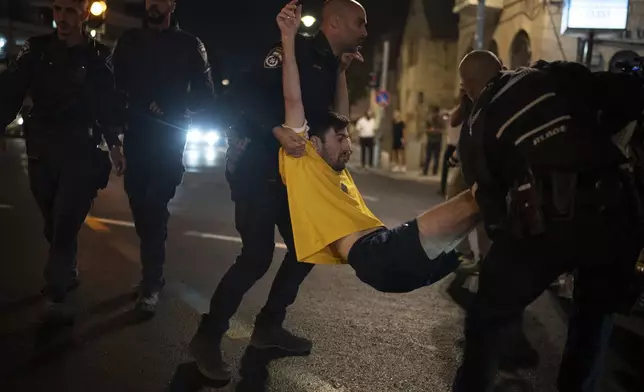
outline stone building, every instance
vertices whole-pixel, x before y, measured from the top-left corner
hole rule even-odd
[[[583,46],[577,37],[561,35],[562,9],[564,2],[560,0],[486,0],[485,47],[496,53],[506,66],[513,68],[527,65],[539,59],[576,61]],[[644,0],[631,0],[627,31],[621,34],[605,35],[598,36],[593,52],[592,65],[594,69],[607,69],[619,59],[644,53],[644,18]],[[457,0],[453,11],[459,15],[459,36],[458,47],[459,59],[474,47],[474,40],[478,0]]]
[[[423,150],[425,125],[430,107],[435,106],[448,110],[454,106],[454,94],[457,84],[455,63],[458,56],[458,17],[452,11],[453,2],[449,0],[411,0],[405,29],[403,35],[398,67],[398,105],[394,109],[400,109],[407,124],[406,135],[406,147],[407,161],[409,169],[417,169],[420,165]]]

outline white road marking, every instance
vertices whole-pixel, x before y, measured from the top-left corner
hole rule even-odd
[[[366,195],[362,195],[362,196],[364,200],[374,202],[378,202],[379,200],[379,198],[372,196]]]
[[[205,233],[194,231],[187,231],[184,235],[193,237],[197,237],[207,239],[212,239],[231,242],[242,243],[241,237],[230,236],[210,233]],[[90,218],[101,223],[108,225],[112,225],[117,226],[134,228],[135,224],[132,222],[105,218],[101,218],[90,216]],[[287,246],[283,243],[276,243],[275,246],[280,249],[287,249]]]
[[[212,239],[224,241],[242,243],[241,237],[236,237],[216,234],[208,233],[204,233],[193,231],[189,231],[183,234],[187,236],[209,239]],[[287,249],[286,245],[282,243],[276,243],[274,247],[281,249]]]
[[[305,390],[313,392],[350,392],[345,388],[340,386],[336,387],[312,373],[297,368],[293,369],[290,368],[278,371],[283,377],[296,384]],[[178,296],[180,300],[199,314],[209,313],[209,300],[198,292],[182,282],[178,281],[168,281],[166,289]],[[252,334],[253,327],[234,317],[230,320],[230,327],[226,334],[229,339],[236,340],[249,340]],[[120,239],[112,239],[108,242],[131,263],[138,263],[138,248]],[[189,232],[185,234],[205,238],[210,238],[228,241],[241,242],[241,239],[235,237],[223,236],[205,233]],[[102,223],[126,226],[134,225],[129,222],[98,218],[92,218]],[[284,244],[275,244],[279,247],[281,245],[285,247]]]
[[[105,218],[100,218],[91,216],[90,218],[91,218],[99,222],[110,225],[125,227],[129,227],[134,228],[135,224],[132,222],[126,221],[116,220]]]
[[[13,206],[12,205],[4,204],[0,204],[0,209],[13,209]]]

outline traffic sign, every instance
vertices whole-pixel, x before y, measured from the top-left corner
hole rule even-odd
[[[390,101],[389,93],[388,92],[384,90],[380,90],[376,95],[376,102],[379,106],[385,107],[389,105]]]

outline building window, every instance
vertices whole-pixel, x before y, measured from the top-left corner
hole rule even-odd
[[[521,67],[526,67],[530,65],[532,58],[531,44],[530,39],[528,35],[524,30],[520,30],[515,36],[512,42],[510,50],[510,68],[515,69]]]

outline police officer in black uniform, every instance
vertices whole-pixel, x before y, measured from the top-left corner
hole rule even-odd
[[[53,12],[57,27],[54,33],[29,39],[9,69],[0,75],[0,130],[13,120],[28,92],[34,106],[25,119],[28,168],[31,189],[44,219],[44,234],[50,245],[49,255],[45,270],[47,306],[44,314],[46,321],[71,321],[74,311],[67,300],[68,291],[78,286],[76,264],[77,236],[98,190],[106,187],[111,169],[109,155],[98,148],[104,138],[111,150],[111,156],[119,173],[124,169],[124,161],[120,151],[118,131],[122,126],[122,110],[124,106],[116,93],[112,71],[108,64],[109,48],[88,37],[83,31],[83,24],[88,15],[88,0],[53,0]]]
[[[158,302],[159,293],[164,284],[163,271],[169,214],[168,203],[174,197],[176,188],[182,181],[184,171],[183,157],[190,121],[199,116],[208,117],[214,105],[214,93],[210,66],[204,45],[199,39],[181,30],[172,19],[176,0],[146,0],[146,28],[127,31],[119,40],[112,57],[117,88],[125,93],[128,101],[127,130],[124,136],[124,153],[130,162],[125,177],[125,186],[137,231],[141,242],[140,255],[142,266],[142,276],[136,307],[144,316],[153,316]]]
[[[281,181],[278,168],[278,152],[281,145],[291,155],[298,156],[303,153],[304,145],[301,138],[292,131],[283,128],[273,135],[272,129],[284,122],[284,108],[282,88],[281,45],[278,44],[242,78],[245,82],[225,100],[231,103],[227,113],[233,116],[226,171],[235,207],[235,223],[243,242],[243,248],[235,263],[224,276],[212,298],[209,314],[204,315],[197,333],[190,344],[191,350],[202,373],[211,379],[222,380],[230,378],[230,371],[221,354],[221,340],[244,295],[268,270],[273,260],[275,225],[287,245],[288,251],[274,281],[265,306],[257,317],[250,345],[260,348],[277,347],[291,353],[308,353],[311,348],[311,341],[292,334],[282,327],[287,307],[294,302],[300,285],[312,268],[310,264],[298,263],[294,251],[292,230],[289,215],[286,190]],[[366,15],[363,7],[353,0],[330,0],[325,3],[321,31],[314,37],[297,37],[296,48],[305,110],[308,118],[324,118],[330,108],[343,114],[348,114],[349,106],[345,72],[353,58],[361,58],[357,49],[366,36]],[[297,2],[293,1],[288,5],[293,8]]]
[[[490,391],[496,374],[500,339],[505,328],[517,322],[526,306],[538,297],[560,273],[578,270],[574,310],[569,321],[569,334],[557,385],[562,392],[590,390],[598,375],[595,367],[607,340],[613,313],[618,310],[638,252],[633,228],[634,224],[619,167],[624,161],[623,156],[598,125],[589,99],[592,95],[583,87],[592,85],[589,71],[579,65],[567,64],[565,78],[555,78],[548,69],[527,68],[512,72],[502,72],[498,59],[491,52],[475,51],[466,56],[460,68],[463,87],[475,102],[470,119],[471,144],[461,156],[465,178],[472,184],[477,183],[476,196],[492,246],[481,267],[478,291],[467,313],[465,332],[466,341],[463,363],[457,374],[453,391]]]

